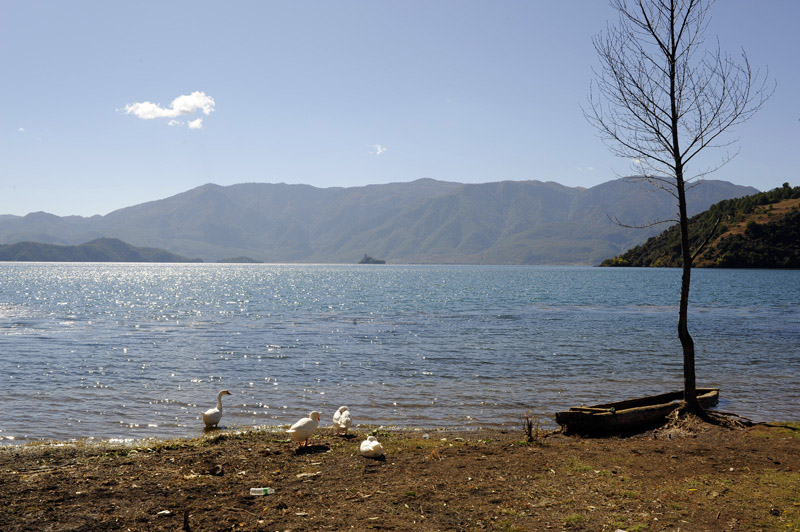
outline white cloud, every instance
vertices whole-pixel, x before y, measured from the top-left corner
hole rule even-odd
[[[189,129],[194,130],[203,129],[202,122],[203,118],[198,118],[191,121],[185,121],[173,119],[169,120],[168,125],[171,126],[188,126]]]
[[[387,151],[388,148],[384,146],[377,144],[371,146],[372,150],[370,153],[374,155],[378,156],[382,154]]]
[[[215,102],[213,98],[200,91],[196,91],[190,94],[179,96],[173,100],[168,108],[162,107],[158,104],[147,101],[127,104],[124,109],[125,114],[132,114],[142,119],[169,118],[174,118],[180,116],[191,115],[198,111],[208,116],[214,110]],[[179,121],[171,120],[168,125],[177,125],[181,124]],[[192,129],[198,129],[201,126],[197,126]]]
[[[25,132],[25,129],[21,127],[19,129],[18,127],[18,132]]]
[[[173,110],[177,111],[180,114],[191,114],[195,112],[195,110],[200,109],[205,115],[209,115],[214,110],[215,102],[213,98],[200,91],[196,91],[189,95],[183,95],[176,98],[171,105]]]

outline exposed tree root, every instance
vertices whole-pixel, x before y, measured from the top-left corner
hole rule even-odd
[[[757,423],[757,424],[765,426],[785,429],[796,432],[800,432],[800,428],[791,425],[787,423],[764,422],[762,423]]]
[[[698,406],[693,406],[683,403],[667,416],[667,422],[664,428],[673,430],[678,429],[682,432],[694,433],[703,431],[703,424],[709,424],[724,427],[730,429],[739,429],[753,426],[754,422],[749,419],[734,413],[718,411],[705,410]]]

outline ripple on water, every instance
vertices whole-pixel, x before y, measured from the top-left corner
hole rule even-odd
[[[0,361],[4,366],[6,400],[13,412],[0,429],[0,444],[48,438],[143,438],[199,435],[202,428],[199,412],[213,405],[220,388],[234,393],[223,400],[225,426],[285,425],[316,408],[329,418],[342,403],[349,406],[357,424],[434,427],[516,426],[527,409],[545,415],[574,404],[593,404],[681,387],[681,350],[675,334],[676,271],[539,267],[390,266],[374,269],[345,266],[58,264],[0,263],[0,311]],[[699,384],[722,387],[720,408],[758,419],[798,419],[800,399],[795,380],[800,371],[800,272],[699,271],[693,282],[690,324],[697,345]]]

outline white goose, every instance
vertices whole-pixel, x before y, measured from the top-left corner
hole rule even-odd
[[[360,448],[360,452],[362,456],[370,458],[379,458],[383,455],[383,451],[382,446],[375,436],[368,436],[368,438],[361,443]]]
[[[333,416],[333,423],[338,435],[343,428],[344,430],[344,435],[347,435],[348,430],[351,425],[351,419],[348,407],[342,405]]]
[[[311,437],[318,426],[320,421],[320,413],[317,411],[311,411],[309,416],[299,420],[290,427],[287,431],[291,436],[292,440],[298,442],[298,447],[302,441],[305,447],[306,446],[309,438]]]
[[[233,395],[227,390],[221,390],[217,397],[217,404],[215,408],[209,409],[202,413],[203,421],[207,429],[208,428],[216,427],[221,419],[222,411],[222,404],[221,399],[223,395]]]

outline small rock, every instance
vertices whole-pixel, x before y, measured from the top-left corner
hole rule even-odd
[[[771,507],[773,508],[770,508],[769,513],[774,516],[780,516],[781,514],[781,510],[775,507]]]
[[[164,510],[157,513],[158,516],[167,516],[171,515],[171,511],[167,510]]]
[[[216,464],[215,466],[210,469],[209,474],[215,476],[223,476],[224,473],[223,466],[219,464]]]

